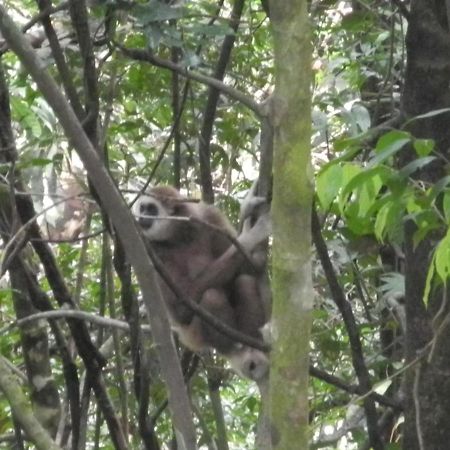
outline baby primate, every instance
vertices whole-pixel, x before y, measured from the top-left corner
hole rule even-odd
[[[171,278],[181,292],[187,294],[195,291],[195,284],[219,257],[223,256],[232,244],[223,232],[234,236],[235,232],[226,218],[216,207],[202,203],[193,203],[182,197],[177,190],[169,186],[159,186],[151,189],[149,193],[139,198],[134,207],[134,212],[146,238],[150,241],[153,249],[165,266]],[[173,328],[179,336],[184,345],[194,351],[201,351],[208,348],[213,348],[229,359],[233,367],[241,374],[255,380],[263,378],[268,368],[268,358],[264,352],[237,343],[220,332],[199,317],[173,293],[169,286],[161,279],[161,285]],[[200,306],[230,327],[262,341],[260,330],[268,320],[255,276],[245,270],[242,264],[231,277],[224,277],[225,281],[219,285],[206,289],[198,299]],[[268,236],[251,237],[250,241],[257,243]]]

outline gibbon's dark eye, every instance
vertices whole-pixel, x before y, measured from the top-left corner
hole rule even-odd
[[[147,216],[157,216],[158,214],[158,210],[157,206],[153,203],[148,203],[142,202],[139,207],[139,213],[140,215],[138,219],[138,223],[144,228],[149,228],[153,225],[154,219]]]
[[[140,208],[140,214],[146,216],[157,216],[158,214],[158,209],[156,205],[152,203],[141,203]]]

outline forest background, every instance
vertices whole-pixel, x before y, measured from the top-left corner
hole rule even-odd
[[[450,126],[450,4],[436,0],[201,1],[177,2],[162,1],[6,0],[0,6],[0,232],[2,236],[0,307],[0,448],[237,449],[301,449],[306,448],[444,450],[450,441],[450,323],[447,281],[450,267]],[[194,355],[180,349],[181,368],[159,306],[152,296],[152,270],[119,191],[129,203],[145,182],[172,184],[188,195],[218,205],[237,226],[240,202],[258,176],[266,193],[273,177],[273,237],[269,267],[274,295],[271,380],[267,389],[236,376],[217,355]],[[148,313],[153,337],[148,337]],[[10,17],[23,34],[13,29]]]

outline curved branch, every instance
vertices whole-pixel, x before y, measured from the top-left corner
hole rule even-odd
[[[128,323],[120,320],[96,315],[84,311],[69,309],[61,309],[55,310],[45,311],[29,315],[23,318],[16,320],[7,326],[0,329],[0,334],[1,336],[15,327],[20,327],[27,323],[38,320],[45,319],[55,319],[66,318],[78,319],[93,323],[103,327],[112,327],[124,331],[129,331],[130,327]],[[141,328],[146,332],[150,332],[150,329],[148,325],[142,325]]]
[[[159,57],[147,50],[126,48],[114,41],[114,45],[122,51],[127,56],[137,61],[144,61],[159,67],[168,69],[176,72],[187,78],[213,87],[229,97],[240,102],[251,110],[259,117],[265,116],[266,112],[265,108],[260,104],[240,91],[214,78],[186,68],[185,67]]]

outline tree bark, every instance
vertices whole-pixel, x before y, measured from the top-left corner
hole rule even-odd
[[[270,17],[273,28],[275,60],[275,94],[269,102],[270,116],[274,129],[273,192],[272,208],[273,224],[273,302],[272,319],[273,341],[270,376],[271,444],[273,449],[308,449],[308,355],[313,295],[311,275],[311,232],[312,170],[310,165],[311,103],[311,38],[307,12],[307,2],[303,0],[280,0],[270,2]]]
[[[407,371],[405,378],[405,416],[403,448],[408,450],[441,449],[448,448],[450,440],[450,428],[447,423],[450,416],[450,348],[448,344],[450,337],[450,325],[435,320],[438,316],[444,318],[449,314],[448,301],[449,292],[447,287],[447,301],[442,289],[433,289],[426,305],[423,298],[425,283],[432,253],[440,234],[430,235],[418,245],[412,239],[417,227],[409,220],[405,225],[406,287],[406,363],[410,363],[420,356],[420,360]],[[450,37],[446,2],[434,0],[412,0],[406,41],[407,49],[407,61],[405,83],[402,99],[403,114],[409,118],[435,110],[450,107]],[[411,122],[408,130],[417,138],[435,139],[436,151],[448,159],[450,143],[449,112]],[[440,157],[420,171],[418,178],[427,182],[434,183],[445,175],[446,168]],[[416,156],[410,149],[401,155],[400,162],[402,166]],[[432,339],[433,346],[425,347]]]

